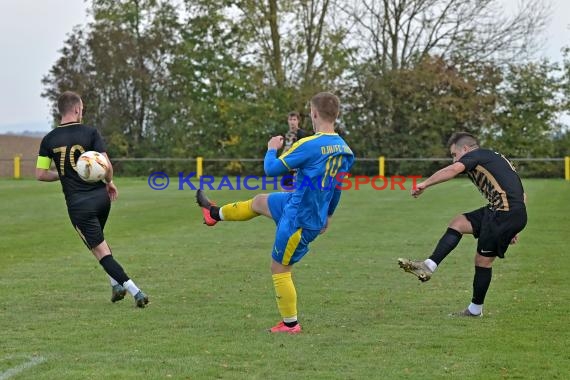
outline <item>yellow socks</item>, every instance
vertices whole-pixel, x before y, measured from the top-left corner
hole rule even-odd
[[[285,322],[292,322],[297,320],[297,296],[290,272],[274,274],[272,276],[276,294],[276,298],[279,311],[282,317]]]
[[[252,210],[252,205],[253,199],[251,199],[246,201],[236,202],[232,204],[227,204],[220,208],[220,216],[222,220],[227,221],[244,221],[249,220],[259,215],[259,214]]]

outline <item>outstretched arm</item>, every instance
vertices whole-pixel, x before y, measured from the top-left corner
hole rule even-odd
[[[460,162],[456,162],[443,168],[436,172],[426,180],[418,184],[411,192],[412,196],[417,197],[422,194],[425,189],[436,184],[447,181],[453,178],[465,170],[465,165]]]

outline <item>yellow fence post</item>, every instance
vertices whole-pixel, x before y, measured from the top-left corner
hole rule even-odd
[[[197,178],[201,178],[201,177],[203,173],[203,157],[197,157],[196,162],[197,167],[196,170],[197,174]]]
[[[385,158],[384,156],[380,156],[379,159],[379,176],[384,177],[385,171]]]
[[[14,179],[20,179],[21,173],[20,168],[21,170],[21,157],[17,155],[15,156],[14,157]]]
[[[565,159],[565,180],[569,180],[570,182],[570,156],[566,156]]]

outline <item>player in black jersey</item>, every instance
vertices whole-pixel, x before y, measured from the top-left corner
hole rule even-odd
[[[438,171],[412,189],[412,195],[417,198],[429,187],[448,180],[462,173],[466,173],[471,180],[489,202],[487,206],[470,212],[458,215],[450,222],[447,230],[438,243],[432,255],[424,261],[416,261],[405,259],[399,259],[399,264],[402,269],[417,276],[422,282],[428,281],[440,263],[458,244],[463,234],[473,234],[478,241],[475,257],[475,269],[472,301],[466,309],[451,315],[473,317],[482,316],[483,303],[492,278],[492,263],[496,257],[503,258],[508,246],[517,242],[519,232],[523,230],[527,222],[527,216],[525,204],[525,195],[521,181],[512,164],[502,154],[486,149],[482,149],[474,136],[464,131],[452,135],[448,144],[454,163]]]
[[[284,144],[282,154],[288,151],[292,147],[294,143],[303,138],[308,136],[308,133],[299,127],[300,119],[300,115],[297,111],[292,111],[288,113],[288,125],[289,129],[285,135]],[[296,174],[296,170],[290,170],[283,180],[283,186],[285,191],[294,191],[294,178]]]
[[[87,183],[80,178],[75,169],[77,159],[84,151],[97,151],[102,153],[107,157],[105,145],[99,133],[95,128],[82,125],[83,107],[83,102],[77,93],[66,91],[58,98],[58,109],[61,116],[61,124],[42,139],[36,166],[36,176],[38,180],[49,182],[60,181],[66,201],[69,217],[74,227],[83,241],[95,256],[110,278],[112,289],[111,301],[115,302],[123,299],[127,291],[134,297],[136,306],[143,308],[148,302],[148,298],[127,275],[119,263],[114,259],[110,248],[104,238],[103,230],[110,211],[110,202],[116,200],[118,196],[118,191],[113,181],[113,172],[111,164],[105,178],[105,182]],[[50,170],[52,160],[54,161],[57,171]]]

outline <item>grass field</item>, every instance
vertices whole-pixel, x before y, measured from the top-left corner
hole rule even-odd
[[[179,379],[567,379],[570,373],[569,335],[569,285],[570,183],[559,180],[526,180],[529,222],[517,245],[510,248],[506,259],[496,263],[483,319],[452,319],[447,313],[463,309],[470,301],[475,241],[467,235],[430,282],[423,284],[412,276],[401,272],[396,263],[397,257],[427,257],[452,216],[484,205],[483,198],[467,180],[455,180],[427,191],[420,199],[412,199],[406,191],[375,191],[370,188],[345,192],[329,231],[312,244],[312,250],[294,269],[303,333],[297,336],[271,335],[264,330],[279,321],[269,269],[274,224],[261,217],[246,223],[225,223],[210,229],[204,226],[190,190],[151,191],[145,179],[117,179],[121,198],[113,206],[105,236],[128,273],[152,300],[147,309],[135,309],[131,296],[118,304],[109,303],[110,288],[104,271],[82,244],[69,223],[59,184],[6,180],[0,180],[0,379]],[[209,191],[209,195],[219,203],[252,197],[252,191]]]

